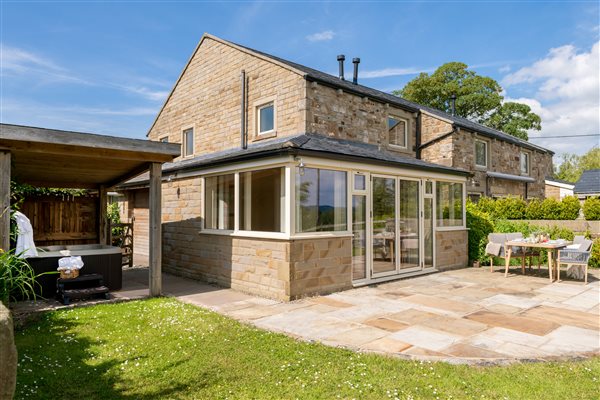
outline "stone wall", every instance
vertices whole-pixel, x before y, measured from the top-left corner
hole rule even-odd
[[[436,269],[443,271],[444,270],[462,268],[468,266],[468,251],[467,247],[468,239],[468,231],[465,229],[462,230],[442,231],[436,231]]]
[[[545,197],[548,198],[552,198],[556,200],[561,200],[560,193],[560,189],[559,187],[546,184],[545,187]]]
[[[291,299],[309,295],[324,294],[351,288],[352,282],[351,237],[311,239],[292,240],[290,250],[290,276],[291,282],[289,295]]]
[[[414,150],[416,134],[416,119],[415,114],[391,105],[375,101],[370,99],[312,82],[307,86],[307,121],[306,132],[317,133],[332,137],[388,147],[388,116],[394,116],[408,120],[408,145],[406,151],[392,148],[389,149],[400,151],[414,157]]]
[[[14,332],[12,316],[9,309],[0,301],[0,399],[12,399],[14,394],[16,384],[17,368],[18,359],[17,358],[17,351],[14,340]]]
[[[461,128],[450,136],[423,149],[422,158],[427,161],[463,169],[470,171],[473,175],[474,184],[467,184],[467,192],[493,196],[503,196],[512,195],[533,198],[545,198],[545,177],[552,174],[552,158],[550,154],[523,148],[517,145],[496,139],[492,139]],[[487,179],[486,171],[491,171],[520,176],[520,156],[521,150],[530,154],[530,177],[534,178],[536,182],[530,183],[525,190],[525,183],[503,179]],[[445,121],[422,113],[422,144],[451,130],[451,124]],[[488,143],[488,168],[483,168],[475,166],[475,138]]]
[[[247,125],[249,142],[256,140],[255,107],[265,102],[274,101],[277,136],[298,134],[305,132],[305,97],[306,82],[301,75],[276,64],[239,50],[225,43],[206,37],[192,59],[149,133],[149,139],[154,140],[167,136],[170,143],[181,143],[182,131],[187,128],[194,127],[195,141],[195,155],[200,155],[240,146],[241,70],[245,69],[247,78]]]

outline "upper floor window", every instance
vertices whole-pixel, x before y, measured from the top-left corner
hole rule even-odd
[[[168,136],[164,136],[164,137],[159,138],[159,141],[163,143],[168,143],[169,141],[169,140]]]
[[[488,146],[487,142],[479,140],[475,140],[475,166],[480,167],[487,168],[488,164]]]
[[[185,157],[190,156],[194,154],[194,131],[195,130],[193,128],[185,129],[182,136],[183,150],[183,154],[181,154]]]
[[[392,116],[388,116],[388,140],[390,145],[396,147],[406,149],[407,147],[407,120]]]
[[[262,135],[267,134],[274,133],[275,129],[275,110],[274,101],[257,107],[257,121],[258,135]]]
[[[523,152],[521,152],[520,157],[520,171],[522,175],[529,175],[530,170],[530,166],[529,153]]]

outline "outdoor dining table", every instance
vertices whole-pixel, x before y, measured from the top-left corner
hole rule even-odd
[[[553,279],[553,270],[558,266],[557,259],[557,251],[571,244],[571,242],[564,240],[550,240],[545,242],[535,243],[522,240],[513,240],[505,243],[505,247],[507,251],[505,273],[506,278],[508,274],[511,256],[512,252],[512,247],[533,248],[538,248],[548,250],[548,260],[549,278],[552,283]]]

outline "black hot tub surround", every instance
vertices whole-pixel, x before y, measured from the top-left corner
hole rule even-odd
[[[27,260],[32,267],[36,275],[44,272],[57,271],[58,264],[58,260],[63,257],[72,256],[81,256],[84,265],[80,272],[81,275],[86,274],[101,274],[104,280],[104,284],[112,291],[120,290],[122,286],[122,259],[121,248],[112,246],[96,244],[90,244],[86,245],[67,245],[42,247],[38,248],[38,257],[30,257]],[[56,281],[59,276],[58,274],[51,274],[38,277],[37,280],[41,286],[41,292],[38,286],[35,293],[46,298],[53,298],[56,294]]]

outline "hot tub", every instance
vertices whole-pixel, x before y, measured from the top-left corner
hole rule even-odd
[[[84,264],[83,268],[80,270],[80,274],[86,274],[97,273],[103,275],[104,283],[111,291],[120,290],[122,286],[122,255],[121,248],[112,246],[97,244],[89,244],[85,245],[65,245],[38,247],[38,257],[30,257],[27,260],[34,270],[35,274],[51,271],[56,271],[58,264],[58,259],[67,256],[81,256]],[[41,286],[41,290],[37,288],[36,293],[47,298],[54,297],[56,293],[56,279],[60,276],[52,274],[39,277],[37,279]]]

